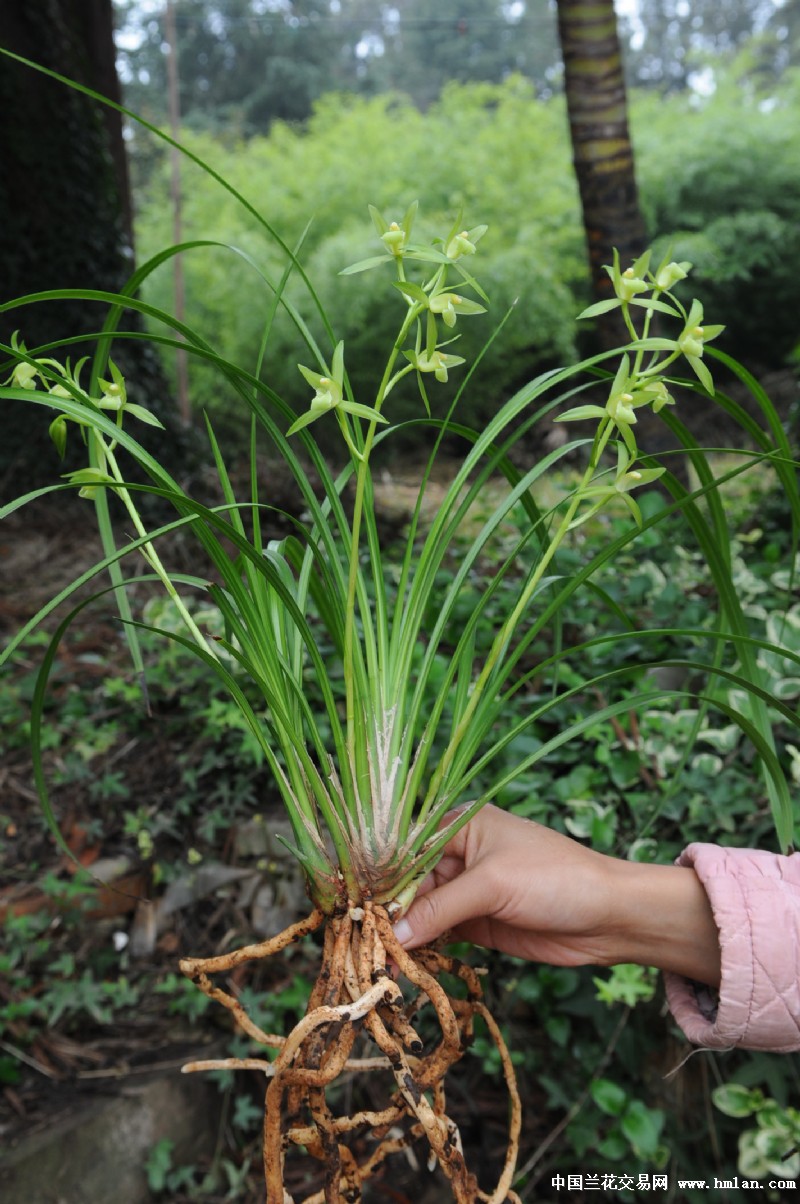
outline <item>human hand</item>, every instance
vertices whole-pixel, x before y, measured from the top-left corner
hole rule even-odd
[[[708,900],[693,870],[675,866],[642,865],[602,855],[553,830],[487,805],[450,840],[440,861],[424,883],[404,917],[394,926],[399,939],[410,949],[429,942],[448,930],[453,936],[515,956],[556,965],[609,965],[625,962],[659,966],[713,985],[719,981],[719,948],[717,932]]]
[[[450,929],[455,938],[494,948],[515,956],[562,965],[576,965],[601,959],[604,923],[604,858],[565,836],[542,826],[488,805],[450,841],[441,860],[423,884],[403,920],[396,925],[396,932],[409,949],[428,942]]]

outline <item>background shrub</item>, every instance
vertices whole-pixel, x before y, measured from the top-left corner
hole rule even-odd
[[[502,84],[451,84],[424,115],[399,93],[365,99],[332,93],[321,98],[305,128],[276,123],[268,136],[230,143],[207,134],[186,134],[186,141],[256,205],[291,246],[303,237],[300,257],[347,347],[348,366],[359,394],[369,393],[381,368],[373,353],[395,325],[399,297],[393,305],[387,272],[354,279],[338,275],[348,264],[377,252],[367,204],[399,216],[414,198],[420,201],[419,234],[426,238],[462,213],[467,226],[486,221],[490,229],[480,248],[481,278],[493,302],[489,318],[463,323],[462,347],[470,361],[513,304],[513,311],[464,400],[463,420],[477,424],[520,384],[541,369],[576,357],[574,316],[587,301],[584,239],[561,98],[537,99],[530,82],[515,76]],[[727,323],[727,341],[746,362],[777,367],[798,342],[800,302],[800,141],[796,124],[798,73],[788,73],[769,96],[741,83],[735,65],[709,96],[633,94],[630,111],[642,203],[650,238],[696,264],[691,286],[714,319]],[[186,256],[188,317],[230,358],[254,368],[272,293],[257,272],[276,283],[282,264],[242,207],[206,177],[186,166],[185,236],[217,238],[243,253],[207,248]],[[165,163],[139,199],[138,254],[141,260],[170,241],[169,172]],[[278,314],[263,373],[277,391],[299,406],[306,392],[296,368],[296,335],[285,314]],[[192,369],[191,392],[194,406],[224,413],[230,403],[201,367]],[[293,279],[287,294],[326,346],[313,305],[301,280]],[[148,284],[148,299],[169,308],[172,280],[166,267]],[[399,419],[417,411],[406,408],[399,389],[393,415]],[[445,406],[452,395],[449,387],[432,391],[433,402]]]
[[[778,364],[800,341],[800,286],[795,268],[800,255],[800,141],[797,119],[797,78],[789,78],[769,97],[741,83],[735,66],[710,97],[700,100],[692,93],[660,98],[645,93],[635,98],[633,126],[642,202],[650,237],[660,245],[671,245],[675,258],[693,261],[692,288],[707,309],[728,326],[722,344],[746,361],[771,366]]]

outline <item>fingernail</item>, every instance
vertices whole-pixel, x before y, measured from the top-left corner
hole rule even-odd
[[[398,922],[393,925],[394,934],[400,944],[404,945],[412,938],[412,930],[411,926],[406,919],[401,918]]]

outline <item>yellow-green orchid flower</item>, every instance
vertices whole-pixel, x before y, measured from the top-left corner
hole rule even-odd
[[[624,444],[619,442],[617,449],[618,459],[614,482],[590,486],[582,492],[581,499],[591,502],[590,508],[572,523],[573,528],[583,524],[612,499],[621,499],[633,516],[638,526],[642,527],[642,518],[639,506],[630,495],[631,490],[645,486],[656,480],[666,471],[664,467],[649,469],[638,469],[633,466],[635,461]]]
[[[429,354],[425,351],[406,351],[405,355],[420,373],[433,373],[439,382],[444,383],[448,380],[448,370],[464,363],[465,358],[435,350]]]
[[[298,365],[299,371],[315,391],[308,411],[295,420],[288,430],[287,435],[291,436],[328,412],[335,411],[341,423],[343,423],[343,414],[348,414],[373,422],[387,423],[386,419],[376,410],[349,400],[344,393],[344,377],[343,342],[340,341],[335,348],[330,371],[324,374],[319,373],[303,365]],[[346,425],[342,428],[346,433]]]
[[[618,251],[614,247],[613,256],[613,264],[604,268],[611,279],[616,297],[624,303],[628,303],[639,294],[649,291],[652,286],[644,278],[649,264],[650,252],[648,251],[637,259],[632,266],[622,272]]]
[[[407,248],[411,237],[411,231],[419,203],[415,200],[409,207],[400,222],[394,221],[388,222],[381,212],[370,204],[369,209],[374,225],[379,236],[384,245],[395,258],[400,259]]]
[[[684,356],[701,382],[711,394],[715,391],[710,371],[702,361],[705,344],[716,338],[724,329],[724,325],[703,325],[703,306],[696,298],[692,303],[683,331],[677,340],[677,347]]]
[[[454,261],[465,255],[475,254],[477,241],[486,233],[488,226],[484,224],[468,230],[457,231],[457,227],[447,240],[445,247],[445,254],[447,258]]]
[[[486,312],[485,307],[459,294],[448,292],[441,292],[430,297],[429,307],[432,312],[441,316],[446,326],[451,328],[455,326],[457,317],[462,316],[478,314]]]

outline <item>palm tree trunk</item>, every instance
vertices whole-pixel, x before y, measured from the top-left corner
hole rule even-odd
[[[624,265],[644,250],[645,232],[639,207],[632,149],[628,126],[626,90],[613,0],[558,0],[558,22],[565,74],[565,88],[574,160],[586,233],[594,299],[599,301],[611,295],[610,281],[602,266],[611,263],[613,250],[616,246]],[[618,314],[614,312],[598,322],[599,341],[605,346],[616,346],[623,335]]]

